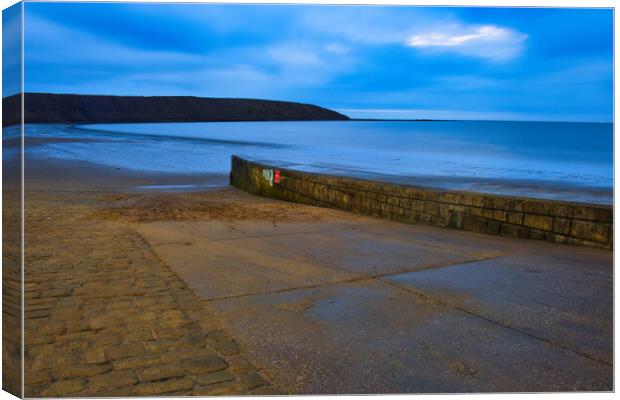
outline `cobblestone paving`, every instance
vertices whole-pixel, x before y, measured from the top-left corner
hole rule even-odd
[[[22,287],[21,276],[21,223],[20,192],[3,187],[3,212],[2,229],[3,235],[2,252],[2,340],[2,389],[16,395],[21,393],[21,292]]]
[[[93,218],[92,210],[102,206],[93,195],[70,193],[64,194],[26,193],[25,347],[25,396],[47,397],[54,396],[207,395],[245,394],[278,394],[278,389],[270,385],[268,375],[248,362],[238,344],[205,309],[203,304],[178,276],[162,263],[130,225]]]

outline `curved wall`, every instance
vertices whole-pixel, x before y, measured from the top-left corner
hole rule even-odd
[[[335,208],[406,223],[419,223],[483,233],[611,249],[613,245],[613,210],[612,206],[594,205],[456,191],[448,191],[296,171],[249,161],[233,155],[230,179],[231,185],[251,193],[267,197],[311,205]]]

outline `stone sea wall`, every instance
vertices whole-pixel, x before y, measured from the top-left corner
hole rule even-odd
[[[613,245],[613,208],[609,206],[584,204],[456,191],[449,191],[295,171],[245,160],[233,155],[230,179],[231,185],[248,192],[266,197],[306,204],[340,209],[406,223],[419,223],[496,235],[543,240],[554,242],[611,249]]]

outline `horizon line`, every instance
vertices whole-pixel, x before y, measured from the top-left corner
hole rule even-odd
[[[450,117],[440,118],[420,116],[421,117],[400,118],[353,117],[347,113],[351,112],[358,112],[363,113],[367,112],[390,113],[417,112],[449,112],[452,110],[410,109],[400,109],[388,108],[384,109],[372,108],[365,109],[361,108],[356,108],[358,109],[330,107],[317,104],[311,102],[251,97],[213,97],[197,95],[138,95],[96,94],[72,93],[39,92],[35,91],[31,92],[24,91],[1,97],[3,100],[13,96],[29,94],[67,95],[74,96],[99,96],[122,97],[186,97],[216,99],[262,100],[306,104],[323,108],[343,114],[352,121],[365,121],[420,122],[453,122],[468,121],[491,122],[525,122],[548,123],[590,123],[594,124],[607,123],[614,124],[614,119],[608,120],[573,120],[551,119],[516,119],[508,117],[504,119],[500,118],[476,118]],[[480,113],[484,114],[484,112],[458,110],[456,113],[463,112]]]

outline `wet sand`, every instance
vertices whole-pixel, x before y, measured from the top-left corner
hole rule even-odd
[[[25,166],[25,173],[27,181],[27,190],[82,190],[120,192],[139,190],[143,187],[154,185],[186,185],[199,189],[203,186],[208,185],[215,187],[228,187],[228,174],[170,174],[129,170],[100,165],[82,161],[63,160],[44,158],[35,158],[31,159],[27,158],[27,162]]]
[[[260,198],[231,188],[161,191],[140,188],[155,185],[226,185],[226,175],[164,175],[132,172],[77,162],[29,159],[26,165],[27,294],[26,299],[26,354],[27,392],[31,395],[79,395],[289,393],[378,393],[612,390],[612,252],[481,235],[429,227],[404,225],[336,211]]]
[[[582,171],[571,173],[535,171],[535,168],[522,178],[505,178],[511,176],[509,169],[502,173],[501,169],[490,173],[484,169],[484,160],[478,160],[481,164],[478,170],[460,171],[464,176],[446,175],[445,168],[419,170],[413,162],[411,170],[401,169],[395,174],[368,172],[376,169],[370,156],[365,164],[349,165],[333,158],[321,161],[300,153],[287,154],[286,146],[266,142],[262,143],[250,141],[231,141],[226,138],[208,139],[194,143],[202,149],[209,149],[217,145],[218,152],[193,153],[194,148],[172,136],[162,141],[160,136],[99,131],[89,132],[94,127],[38,124],[32,124],[32,129],[26,139],[26,144],[31,149],[58,157],[73,158],[84,160],[96,160],[113,165],[145,170],[186,171],[217,171],[225,185],[229,158],[226,154],[247,151],[241,145],[262,146],[261,155],[268,158],[267,162],[302,170],[448,190],[460,190],[521,197],[528,197],[602,204],[613,204],[613,189],[611,183],[604,184],[592,176],[588,179],[577,179]],[[198,174],[169,176],[175,190],[193,190],[191,177]],[[5,148],[21,144],[18,136],[4,141]],[[113,175],[120,179],[136,173],[126,170]],[[141,177],[163,175],[160,173],[142,172]],[[110,157],[100,158],[103,153],[110,154]],[[83,137],[87,130],[92,137]],[[385,171],[394,171],[386,166]],[[277,148],[281,151],[269,151]],[[162,146],[166,143],[172,147]],[[183,184],[183,180],[191,181]],[[281,161],[281,157],[288,161]]]

